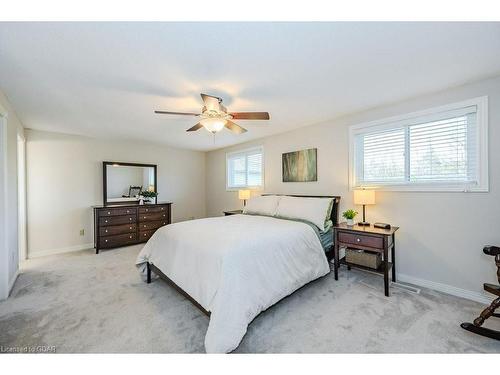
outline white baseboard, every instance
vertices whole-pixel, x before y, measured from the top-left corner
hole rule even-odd
[[[400,282],[412,284],[441,292],[455,296],[460,297],[474,301],[484,304],[490,304],[493,299],[489,297],[486,293],[477,292],[459,288],[446,284],[431,281],[417,278],[410,276],[402,274],[397,274],[397,278],[398,282]]]
[[[36,258],[41,257],[47,256],[78,251],[89,249],[91,249],[94,247],[94,243],[88,243],[86,244],[76,245],[74,246],[56,249],[52,249],[39,251],[29,251],[28,254],[28,259]]]
[[[18,276],[19,276],[19,270],[16,270],[15,274],[13,276],[9,281],[8,290],[8,294],[9,296],[11,292],[15,282],[16,281]]]

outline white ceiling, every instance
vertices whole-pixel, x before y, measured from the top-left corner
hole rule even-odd
[[[349,113],[420,95],[500,73],[500,23],[20,23],[0,23],[0,89],[5,92],[24,125],[29,128],[98,137],[146,140],[195,150],[209,150],[301,127]],[[154,109],[200,112],[201,107],[200,92],[221,96],[230,111],[269,111],[271,121],[236,121],[250,131],[238,136],[224,130],[215,139],[205,130],[189,133],[184,130],[196,123],[196,118],[153,114]]]

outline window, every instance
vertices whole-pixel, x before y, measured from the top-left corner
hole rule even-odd
[[[488,191],[487,158],[487,96],[468,101],[380,121],[350,127],[350,187],[378,187],[389,190],[474,191]]]
[[[261,187],[263,186],[263,148],[260,147],[250,149],[226,154],[227,182],[227,189],[235,189]]]

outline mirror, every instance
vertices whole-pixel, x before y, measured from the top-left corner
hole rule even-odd
[[[103,198],[104,205],[113,204],[140,203],[142,192],[157,192],[157,184],[156,180],[157,174],[157,166],[148,164],[125,163],[119,162],[105,162],[103,164]],[[144,203],[156,203],[156,197],[151,198],[143,198]]]

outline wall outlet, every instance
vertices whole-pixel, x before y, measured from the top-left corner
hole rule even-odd
[[[84,236],[85,234],[85,230],[83,229],[81,229],[79,233],[80,233],[80,236]]]

